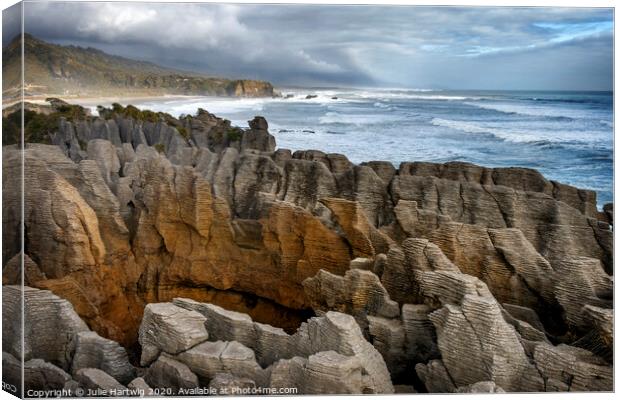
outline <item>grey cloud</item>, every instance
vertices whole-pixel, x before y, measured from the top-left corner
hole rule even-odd
[[[3,10],[2,16],[3,20],[2,28],[3,42],[3,47],[5,46],[18,35],[21,33],[21,20],[22,8],[20,3],[14,5]]]
[[[612,78],[610,32],[560,43],[553,42],[558,32],[541,28],[539,24],[572,24],[613,21],[611,9],[536,8],[357,6],[182,4],[132,3],[26,3],[26,30],[38,37],[59,43],[93,46],[115,54],[152,61],[169,66],[228,76],[267,79],[282,85],[378,85],[463,88],[476,84],[481,89],[508,88],[556,88],[564,76],[566,89],[583,88],[610,89]],[[495,49],[489,53],[476,54],[476,49]]]

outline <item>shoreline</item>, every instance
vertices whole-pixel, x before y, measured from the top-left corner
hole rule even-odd
[[[154,101],[164,99],[174,100],[179,99],[198,99],[208,97],[215,97],[224,99],[231,98],[226,96],[211,96],[189,95],[163,94],[165,95],[125,96],[62,96],[56,95],[34,96],[24,97],[22,101],[29,103],[41,105],[45,105],[49,103],[44,99],[51,98],[57,98],[74,104],[78,104],[84,106],[94,106],[115,103],[113,102]],[[2,107],[4,109],[20,102],[19,100],[11,100],[13,101],[3,102]]]
[[[72,247],[29,245],[26,253],[9,254],[8,271],[18,271],[19,260],[27,259],[32,271],[61,271],[57,277],[29,274],[33,287],[54,288],[54,294],[69,301],[76,312],[71,321],[80,319],[96,333],[131,351],[131,359],[145,366],[147,357],[157,357],[146,347],[167,343],[154,334],[148,343],[142,333],[162,315],[170,323],[205,327],[203,317],[213,321],[219,315],[245,322],[234,332],[247,343],[247,355],[271,339],[284,349],[307,348],[316,340],[307,334],[321,332],[320,326],[307,331],[309,324],[319,324],[321,311],[334,320],[325,326],[342,327],[345,338],[363,337],[361,326],[378,322],[405,337],[405,321],[426,321],[433,308],[417,299],[436,299],[459,310],[471,306],[474,325],[468,319],[452,330],[422,333],[430,348],[439,337],[503,326],[498,336],[512,340],[500,348],[517,349],[523,362],[531,364],[518,333],[510,321],[517,320],[511,313],[528,311],[537,327],[522,331],[531,339],[557,337],[557,345],[538,339],[544,351],[587,351],[569,350],[582,330],[591,333],[590,325],[569,325],[569,319],[593,325],[583,311],[588,306],[610,321],[613,314],[610,299],[613,262],[613,205],[605,214],[596,211],[594,193],[547,181],[537,170],[521,168],[490,169],[467,163],[403,162],[398,168],[386,161],[351,162],[345,154],[328,154],[314,150],[294,152],[278,150],[266,118],[256,116],[245,130],[231,129],[230,122],[204,111],[189,119],[153,119],[153,114],[118,108],[103,111],[98,123],[62,124],[49,143],[9,149],[2,156],[14,169],[6,173],[9,188],[21,184],[31,200],[24,203],[24,229],[32,239],[54,232]],[[403,382],[401,374],[409,360],[387,358],[380,382]],[[251,365],[249,371],[278,371],[280,360],[290,360],[290,354],[278,353],[263,361],[264,370]],[[14,215],[24,194],[8,191],[6,215]],[[607,347],[599,350],[596,368],[611,370],[613,360]],[[31,167],[23,177],[16,172],[22,159]],[[236,337],[222,337],[216,327],[211,340],[237,341]],[[580,285],[588,289],[568,298],[562,295]],[[163,293],[154,311],[150,293]],[[79,269],[62,269],[68,257]],[[364,314],[371,303],[379,316]],[[72,112],[73,123],[88,117]],[[19,273],[10,273],[10,285],[19,280]],[[414,354],[412,350],[396,343],[404,354]],[[4,239],[19,244],[16,233]],[[188,363],[189,358],[178,359],[179,367]],[[384,350],[369,343],[368,351]],[[76,285],[56,284],[60,278]],[[118,310],[131,310],[132,319]],[[256,332],[265,332],[266,339],[257,338]],[[53,292],[30,292],[44,297]],[[494,342],[483,335],[481,343]],[[179,314],[179,322],[167,318]],[[106,251],[97,259],[99,247]],[[454,351],[461,351],[456,338]],[[137,121],[147,121],[135,130]],[[382,352],[371,359],[382,360]]]
[[[125,105],[131,104],[140,108],[171,113],[176,119],[185,114],[189,115],[193,114],[198,106],[229,119],[239,126],[247,126],[242,114],[254,115],[261,114],[254,105],[255,102],[271,104],[274,100],[270,98],[252,99],[238,97],[218,96],[207,96],[164,94],[162,95],[92,96],[84,96],[64,97],[68,102],[81,105],[89,109],[93,115],[97,115],[96,106],[100,105],[108,107],[115,101]],[[485,162],[481,160],[465,159],[453,160],[447,159],[442,161],[432,158],[428,158],[421,156],[412,158],[416,161],[427,161],[435,163],[440,163],[450,161],[465,161],[470,163],[487,167],[525,167],[535,169],[544,175],[548,179],[566,183],[578,187],[596,191],[599,202],[596,208],[601,208],[614,197],[608,195],[605,186],[584,184],[579,179],[581,175],[576,175],[575,180],[566,178],[563,174],[550,174],[548,170],[539,166],[516,163],[509,164]],[[354,161],[361,162],[370,160],[367,154],[356,152],[356,148],[349,149],[353,152],[331,146],[323,146],[325,135],[312,139],[296,135],[279,134],[275,129],[274,134],[280,139],[277,147],[295,150],[302,150],[311,148],[326,152],[346,154]],[[402,161],[411,161],[412,157],[404,158],[399,155],[394,156],[383,154],[380,159],[389,160],[396,168]],[[275,99],[275,110],[267,114],[276,113],[280,110],[288,108],[285,98]],[[44,96],[32,96],[25,100],[35,105],[46,104]],[[302,103],[306,101],[298,95],[295,100]],[[322,123],[318,122],[316,126],[303,129],[316,129]],[[346,97],[341,97],[339,101],[347,101]],[[194,104],[190,111],[186,105]],[[274,128],[283,127],[279,124],[275,124]],[[364,158],[359,157],[366,154]],[[193,103],[203,103],[197,105]],[[297,143],[301,141],[306,143]]]

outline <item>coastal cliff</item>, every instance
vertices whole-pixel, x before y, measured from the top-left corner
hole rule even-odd
[[[26,68],[24,72],[24,96],[111,96],[162,95],[166,94],[214,96],[259,97],[271,97],[277,94],[270,82],[240,79],[234,80],[164,67],[148,62],[134,60],[109,54],[97,49],[72,46],[63,46],[42,41],[29,34],[24,34],[24,50],[22,58],[22,40],[20,35],[3,48],[3,99],[19,99],[21,95],[21,66],[23,61]]]
[[[29,313],[54,313],[63,325],[34,328],[26,340],[36,342],[40,333],[59,328],[76,338],[69,342],[36,345],[25,360],[38,360],[37,368],[57,368],[58,382],[37,385],[169,385],[176,390],[208,385],[296,387],[303,393],[347,393],[612,390],[613,299],[612,207],[597,211],[596,193],[547,180],[535,170],[520,168],[487,168],[460,162],[441,164],[408,161],[397,168],[383,160],[354,164],[343,154],[278,149],[264,117],[255,117],[244,130],[202,109],[183,118],[126,107],[100,108],[96,118],[78,107],[52,103],[53,112],[30,115],[30,130],[40,129],[25,149],[25,268]],[[3,190],[3,284],[17,285],[19,273],[19,192]],[[20,152],[12,144],[3,148],[3,181],[18,188]],[[5,285],[5,336],[17,328],[11,318],[11,296],[19,289]],[[17,342],[3,346],[6,361],[19,356]],[[99,357],[89,357],[89,347],[107,343]],[[237,82],[232,91],[254,89]]]

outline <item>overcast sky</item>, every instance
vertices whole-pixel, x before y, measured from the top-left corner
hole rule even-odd
[[[278,85],[364,86],[458,89],[612,90],[613,68],[613,13],[611,9],[443,7],[260,5],[175,4],[139,3],[25,3],[25,31],[42,39],[56,43],[95,47],[114,54],[155,62],[162,65],[232,77],[267,79]]]

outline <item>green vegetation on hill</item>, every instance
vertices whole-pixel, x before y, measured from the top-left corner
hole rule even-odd
[[[54,111],[48,114],[42,113],[27,109],[24,110],[24,138],[25,142],[50,144],[50,134],[57,130],[60,118],[64,118],[69,121],[83,120],[89,117],[88,112],[81,106],[62,102],[55,104]],[[21,129],[21,110],[17,109],[2,118],[2,145],[8,145],[20,143]]]
[[[161,120],[166,120],[172,118],[170,114],[148,110],[141,110],[132,105],[128,105],[125,107],[118,103],[113,103],[110,109],[102,106],[97,106],[97,109],[100,116],[106,119],[112,118],[114,114],[120,115],[126,117],[130,117],[137,120],[155,123]]]
[[[24,60],[25,95],[135,95],[139,94],[150,95],[170,94],[262,97],[274,95],[272,86],[269,82],[249,80],[232,80],[214,77],[162,67],[152,63],[111,55],[97,49],[51,44],[38,39],[25,33]],[[9,95],[18,96],[21,77],[20,69],[21,61],[21,37],[17,37],[3,49],[3,87],[5,100]]]

